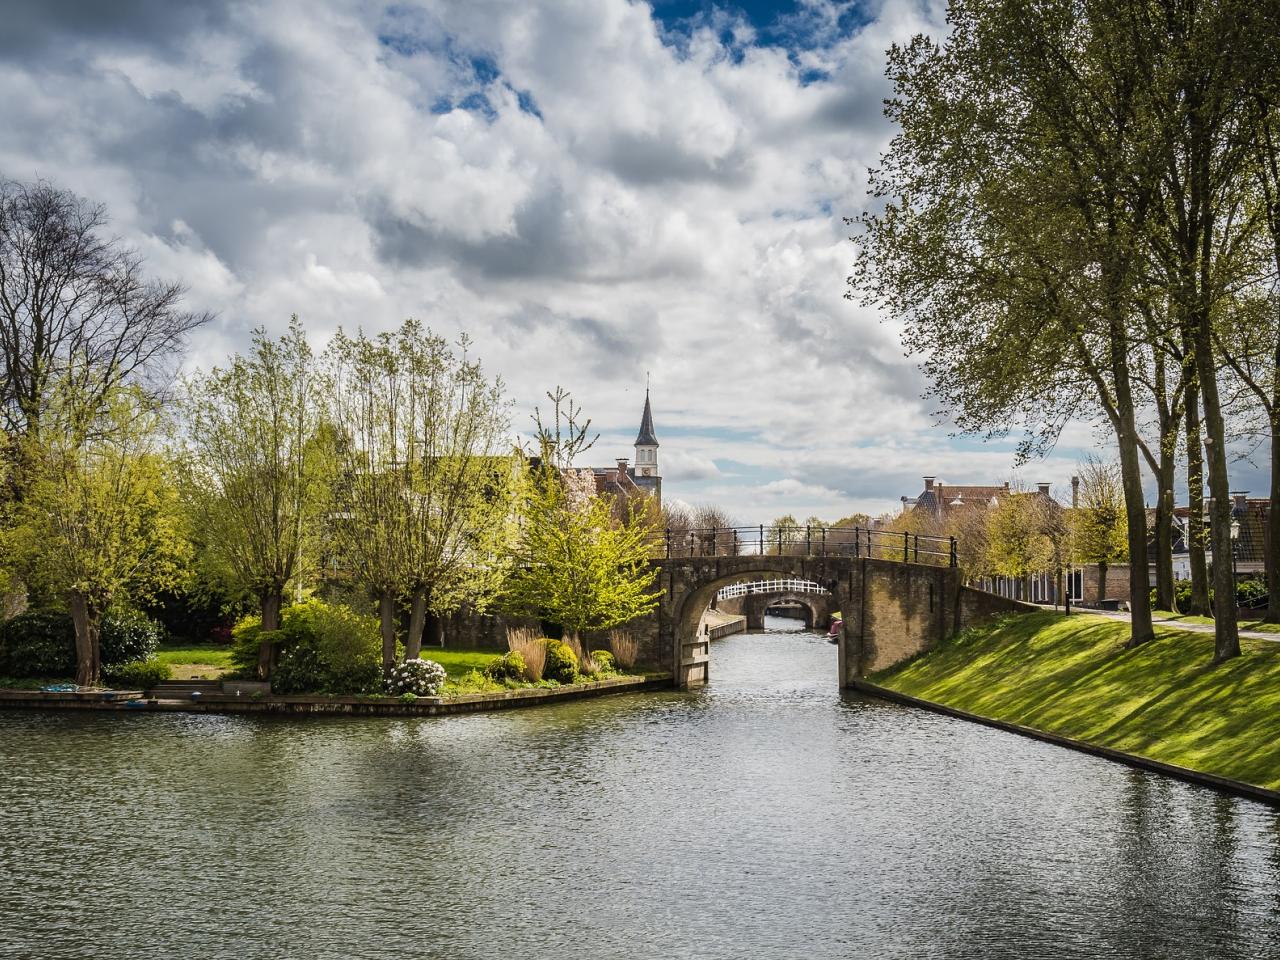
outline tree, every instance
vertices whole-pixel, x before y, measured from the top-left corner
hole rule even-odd
[[[47,399],[66,428],[27,442],[28,481],[13,537],[28,577],[67,599],[75,627],[78,685],[96,685],[100,672],[99,627],[103,613],[115,602],[143,599],[178,582],[189,553],[178,501],[156,445],[157,415],[153,404],[136,389],[117,388],[104,392],[98,383],[83,391],[80,384],[64,381]]]
[[[799,546],[804,540],[804,531],[793,514],[787,514],[774,519],[765,531],[765,542],[762,546],[762,552],[783,555],[789,555],[799,552]]]
[[[1127,518],[1124,506],[1124,495],[1117,465],[1090,456],[1080,467],[1080,492],[1078,504],[1071,514],[1071,530],[1074,562],[1081,564],[1095,564],[1098,570],[1098,599],[1105,599],[1107,571],[1111,565],[1125,560],[1127,556]]]
[[[645,512],[635,510],[623,522],[616,519],[609,499],[596,495],[584,496],[565,480],[575,457],[595,441],[588,439],[590,421],[579,423],[580,412],[566,392],[559,388],[548,396],[553,405],[551,423],[544,423],[540,411],[535,414],[537,452],[523,492],[520,533],[512,572],[505,591],[508,608],[563,625],[570,642],[579,645],[582,632],[611,629],[654,610],[660,593],[653,588],[658,570],[649,561],[653,532]]]
[[[210,314],[180,310],[184,287],[146,279],[140,255],[104,233],[107,222],[105,209],[44,181],[31,184],[0,182],[0,417],[10,438],[38,439],[56,392],[70,385],[91,409],[124,382],[163,390],[164,381],[145,376],[182,349],[188,333],[210,319]]]
[[[1016,491],[1000,498],[998,504],[989,510],[986,523],[987,567],[993,574],[1023,581],[1034,575],[1054,568],[1057,560],[1057,549],[1046,497],[1039,494]]]
[[[379,602],[384,670],[395,665],[397,605],[402,599],[411,605],[404,655],[418,657],[429,617],[437,628],[441,617],[466,602],[482,609],[495,595],[507,570],[517,464],[507,443],[508,414],[500,380],[488,381],[479,363],[467,357],[467,340],[456,354],[444,339],[410,319],[396,332],[369,339],[360,331],[354,338],[339,331],[330,347],[333,422],[339,433],[340,481],[337,488],[338,550]]]
[[[1167,291],[1194,362],[1211,442],[1210,475],[1220,511],[1226,502],[1215,373],[1204,339],[1204,309],[1225,281],[1201,248],[1232,220],[1193,214],[1195,244],[1180,242],[1173,260],[1155,258],[1152,247],[1181,209],[1170,200],[1224,128],[1217,120],[1204,130],[1196,77],[1222,84],[1223,66],[1237,84],[1232,44],[1242,30],[1277,35],[1242,3],[1163,5],[1160,11],[1124,0],[956,0],[950,7],[951,34],[941,47],[922,37],[889,53],[895,92],[886,112],[903,127],[873,178],[874,193],[888,201],[883,213],[868,213],[854,284],[864,298],[906,318],[908,347],[922,355],[934,388],[965,431],[995,435],[1023,429],[1022,457],[1047,452],[1068,420],[1105,415],[1118,447],[1131,569],[1131,646],[1152,639],[1136,378],[1146,358],[1136,347],[1150,339],[1141,304],[1149,295],[1153,261],[1197,274],[1196,283]],[[1219,164],[1191,190],[1197,204],[1219,204],[1226,164]],[[1211,42],[1187,39],[1212,19]],[[1216,658],[1231,655],[1230,638],[1223,633]]]
[[[181,395],[177,442],[183,469],[182,493],[209,558],[232,584],[252,591],[258,601],[264,631],[276,631],[287,586],[301,582],[316,568],[324,536],[333,458],[322,415],[325,388],[300,321],[294,316],[286,333],[277,341],[258,328],[249,356],[234,356],[228,366],[191,377]],[[260,674],[269,673],[270,642],[263,644]]]

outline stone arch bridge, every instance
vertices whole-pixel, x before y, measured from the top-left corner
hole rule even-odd
[[[688,688],[707,683],[710,669],[710,640],[697,632],[702,614],[723,587],[752,581],[788,578],[811,581],[825,588],[835,609],[843,613],[844,628],[838,640],[838,681],[843,688],[859,677],[886,668],[928,650],[965,627],[1000,613],[1035,608],[963,585],[956,565],[955,540],[875,531],[843,531],[849,540],[833,544],[830,530],[824,530],[820,550],[812,537],[772,541],[773,531],[760,530],[760,541],[748,544],[740,527],[730,540],[722,528],[706,538],[689,541],[686,556],[683,542],[674,549],[668,538],[668,557],[654,561],[662,594],[657,612],[659,648],[667,653],[677,687]]]
[[[732,585],[720,589],[712,603],[716,609],[726,614],[743,616],[748,630],[763,629],[766,612],[777,607],[788,607],[799,610],[801,617],[809,628],[826,629],[834,613],[839,610],[834,597],[826,588],[812,582],[793,578],[781,578]]]

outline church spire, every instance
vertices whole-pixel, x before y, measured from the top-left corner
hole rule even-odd
[[[657,447],[659,444],[654,431],[648,388],[646,394],[641,424],[638,436],[635,442],[635,446],[650,446]]]

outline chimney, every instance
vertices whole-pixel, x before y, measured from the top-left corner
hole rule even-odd
[[[1247,501],[1248,491],[1231,491],[1231,495],[1233,503],[1233,512],[1238,511],[1243,512],[1247,510]]]
[[[1072,494],[1072,499],[1071,501],[1073,509],[1078,506],[1078,500],[1080,481],[1079,476],[1072,476],[1071,480]]]
[[[1050,496],[1050,488],[1051,484],[1047,482],[1042,482],[1037,484],[1038,488],[1040,494],[1046,497]]]
[[[620,475],[627,475],[629,470],[629,458],[617,458],[617,468]]]
[[[923,477],[925,488],[925,492],[929,492],[933,490],[935,479],[932,475]]]
[[[1003,484],[1003,490],[1008,493],[1010,486],[1009,481],[1005,481]]]

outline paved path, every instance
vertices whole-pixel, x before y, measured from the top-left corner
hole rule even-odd
[[[1165,627],[1187,631],[1210,634],[1214,634],[1214,626],[1210,624],[1190,623],[1173,619],[1153,617],[1153,623]],[[1072,613],[1095,615],[1128,622],[1131,615],[1126,611],[1108,611],[1072,606]],[[1238,632],[1240,637],[1280,643],[1280,633],[1273,633],[1242,629]],[[1056,608],[1051,605],[1038,604],[1042,609],[1060,611],[1060,607]]]

